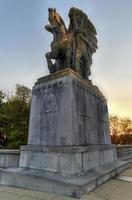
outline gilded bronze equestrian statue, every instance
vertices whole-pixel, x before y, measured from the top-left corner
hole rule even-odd
[[[70,9],[69,13],[70,23],[69,28],[66,28],[65,24],[62,18],[56,11],[56,9],[50,8],[48,9],[49,15],[49,20],[50,24],[45,26],[46,30],[52,33],[53,35],[53,40],[51,44],[51,51],[47,53],[46,52],[46,57],[50,73],[54,73],[55,72],[66,68],[70,68],[79,73],[83,78],[88,79],[91,73],[90,71],[90,67],[92,63],[92,56],[95,51],[96,53],[97,45],[96,30],[94,26],[90,20],[88,18],[86,14],[79,9],[74,7]],[[56,60],[55,61],[54,64],[52,63],[52,59]]]

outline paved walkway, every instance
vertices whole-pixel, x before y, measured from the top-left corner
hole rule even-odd
[[[132,165],[131,168],[128,169],[122,173],[120,175],[119,179],[112,179],[104,184],[100,186],[91,192],[81,198],[81,200],[132,200],[132,181],[131,183],[132,175]],[[41,192],[24,189],[9,187],[4,186],[0,186],[0,200],[75,200],[75,198],[72,198],[54,194],[45,192]],[[118,180],[121,179],[123,178],[121,177],[125,177],[125,181],[123,180]],[[129,179],[126,178],[129,177]]]

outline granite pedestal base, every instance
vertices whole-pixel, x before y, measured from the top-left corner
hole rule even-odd
[[[67,147],[61,146],[51,146],[49,147],[47,146],[28,145],[26,146],[21,147],[20,166],[20,167],[32,169],[42,170],[59,174],[63,176],[71,177],[76,175],[77,176],[87,174],[87,171],[96,167],[100,167],[104,165],[117,160],[115,146],[111,145],[100,145],[78,146],[72,146]]]

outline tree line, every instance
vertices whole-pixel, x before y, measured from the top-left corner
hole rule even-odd
[[[3,92],[5,91],[0,90],[0,147],[2,148],[15,149],[19,149],[21,145],[23,145],[27,143],[28,130],[29,120],[30,105],[31,99],[31,90],[27,87],[26,86],[17,84],[16,87],[14,95],[8,95],[8,93]],[[132,144],[132,120],[131,120],[127,118],[122,118],[115,116],[110,116],[109,123],[110,121],[110,126],[112,143],[115,144]]]

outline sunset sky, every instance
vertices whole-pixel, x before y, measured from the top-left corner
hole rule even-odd
[[[38,78],[48,74],[48,70],[45,57],[45,53],[50,50],[50,44],[52,40],[52,35],[45,30],[44,27],[48,22],[48,7],[55,7],[62,17],[68,27],[69,21],[68,14],[70,7],[77,7],[83,10],[89,17],[97,29],[98,45],[99,48],[93,58],[93,64],[91,68],[92,74],[91,78],[93,83],[97,85],[106,97],[108,101],[109,110],[110,114],[117,115],[124,117],[128,117],[132,119],[132,0],[66,0],[68,1],[60,0],[0,0],[0,89],[4,89],[6,91],[13,91],[16,83],[23,84],[31,88],[36,80]]]

